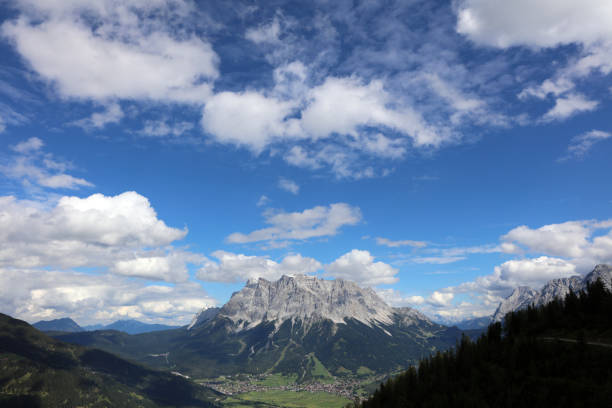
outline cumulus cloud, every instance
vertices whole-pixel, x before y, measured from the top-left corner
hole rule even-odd
[[[423,296],[415,295],[410,296],[406,295],[395,289],[391,288],[376,288],[375,290],[378,295],[388,304],[394,307],[412,306],[416,306],[421,305],[425,303],[425,299]]]
[[[336,235],[339,229],[347,225],[354,225],[361,221],[362,216],[359,208],[351,206],[345,203],[335,203],[328,206],[319,206],[299,212],[288,212],[271,210],[264,212],[265,223],[271,226],[245,234],[237,232],[228,236],[227,241],[231,243],[246,243],[264,241],[291,240],[305,240],[311,238],[331,236]]]
[[[20,200],[10,196],[0,197],[0,213],[4,214],[0,219],[0,266],[29,268],[40,267],[59,267],[63,268],[86,267],[102,267],[118,274],[170,281],[186,281],[188,274],[184,263],[198,263],[202,260],[194,254],[174,250],[168,246],[173,242],[181,239],[187,234],[187,230],[168,227],[157,215],[146,198],[134,192],[128,192],[115,196],[95,194],[85,198],[73,197],[62,197],[52,206],[46,207],[36,202]]]
[[[456,322],[462,317],[480,316],[492,313],[502,299],[509,295],[517,286],[527,286],[538,289],[552,279],[583,275],[591,271],[597,263],[612,263],[612,220],[581,220],[547,225],[536,228],[521,226],[514,228],[501,237],[502,243],[498,246],[490,249],[516,255],[523,254],[522,258],[509,260],[495,267],[491,274],[480,276],[472,281],[439,290],[440,293],[465,294],[470,296],[475,300],[464,305],[451,303],[447,306],[433,302],[423,310],[433,315],[443,315]]]
[[[501,0],[462,0],[458,6],[458,16],[457,31],[478,43],[503,48],[514,46],[526,46],[536,48],[549,48],[570,44],[581,45],[580,57],[569,61],[568,65],[557,70],[553,77],[545,80],[539,85],[527,87],[519,94],[519,98],[524,99],[529,96],[544,99],[552,94],[555,98],[555,104],[543,117],[543,121],[560,120],[565,119],[577,113],[591,111],[598,107],[598,102],[590,100],[574,91],[576,78],[583,78],[596,69],[605,75],[612,71],[612,31],[610,23],[612,16],[612,8],[607,0],[590,0],[580,3],[570,0],[549,0],[535,1],[523,0],[508,2]]]
[[[321,268],[321,264],[313,258],[303,257],[298,254],[294,254],[288,255],[279,263],[263,256],[250,256],[222,251],[217,251],[212,254],[217,260],[217,262],[209,261],[198,271],[197,278],[204,281],[223,282],[242,282],[252,279],[263,278],[269,280],[276,280],[283,275],[310,274],[314,273]]]
[[[612,135],[611,133],[598,130],[592,130],[572,138],[571,142],[567,149],[567,154],[559,159],[559,161],[564,161],[574,159],[580,160],[584,158],[595,144],[610,138]]]
[[[331,77],[326,79],[324,83],[311,89],[308,95],[310,103],[302,112],[301,124],[304,130],[314,138],[328,137],[333,134],[358,135],[358,129],[362,126],[382,126],[399,131],[407,135],[412,139],[415,146],[440,146],[446,139],[433,128],[426,124],[419,114],[408,107],[394,109],[389,106],[393,101],[391,95],[384,89],[383,82],[378,80],[373,80],[366,84],[357,77],[337,78]]]
[[[40,270],[0,267],[0,308],[3,312],[32,322],[43,319],[51,319],[69,316],[73,318],[80,324],[107,323],[119,319],[138,319],[143,321],[176,325],[187,324],[194,314],[204,307],[214,306],[217,302],[204,291],[199,284],[193,282],[170,286],[151,285],[144,282],[111,275],[96,275],[68,271]]]
[[[72,2],[55,2],[47,3],[23,1],[19,5],[22,13],[18,18],[6,21],[2,26],[2,35],[10,40],[18,52],[42,79],[51,83],[63,97],[102,101],[118,99],[142,99],[169,102],[203,103],[211,93],[211,83],[218,75],[218,57],[208,42],[194,35],[175,36],[170,29],[155,19],[156,15],[186,14],[186,2],[149,2],[133,1],[122,4],[107,0],[94,3]],[[93,18],[97,22],[93,27],[89,23]]]
[[[586,0],[579,3],[572,0],[515,0],[510,2],[502,0],[461,0],[458,5],[458,14],[457,31],[478,43],[504,48],[517,45],[523,45],[535,47],[554,47],[559,45],[572,43],[593,44],[604,39],[612,39],[612,8],[607,0]]]
[[[82,178],[75,177],[66,173],[66,170],[71,167],[70,163],[57,160],[52,154],[43,151],[44,142],[40,139],[36,137],[32,137],[11,147],[16,154],[5,159],[4,162],[0,162],[0,171],[5,177],[19,181],[28,188],[33,186],[56,189],[60,188],[67,189],[77,189],[81,187],[92,187],[92,183]]]
[[[284,178],[280,177],[278,184],[278,187],[283,190],[291,193],[295,195],[299,194],[300,187],[297,183],[291,180]]]
[[[593,231],[593,223],[586,221],[570,221],[565,223],[545,225],[537,229],[533,229],[527,226],[520,226],[513,229],[503,236],[501,240],[524,247],[527,251],[549,254],[555,256],[576,258],[583,255],[586,249],[590,244],[588,240]]]
[[[272,96],[268,97],[254,91],[239,92],[220,92],[209,99],[203,111],[202,124],[204,130],[213,136],[216,141],[246,147],[259,154],[263,149],[275,140],[280,140],[288,134],[288,128],[293,121],[285,121],[286,117],[291,113],[295,105],[291,102],[280,100]]]
[[[325,267],[325,271],[326,275],[353,281],[365,286],[373,286],[381,284],[391,284],[396,283],[399,279],[397,276],[398,270],[383,262],[374,262],[374,258],[368,251],[355,249],[343,255]]]

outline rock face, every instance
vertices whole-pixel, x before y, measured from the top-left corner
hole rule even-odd
[[[353,319],[370,327],[394,324],[394,310],[389,306],[370,288],[364,289],[352,282],[343,280],[324,280],[309,276],[297,275],[295,276],[282,276],[279,280],[271,282],[262,278],[249,281],[243,289],[233,294],[231,298],[218,312],[218,316],[230,319],[234,324],[235,331],[251,329],[264,322],[273,322],[277,327],[287,320],[299,320],[305,324],[328,320],[337,324],[344,324],[346,319]],[[418,317],[427,320],[426,316],[414,313],[412,318]],[[190,328],[198,325],[197,320]]]
[[[608,290],[612,290],[612,267],[602,264],[595,266],[595,269],[584,277],[578,276],[574,276],[567,278],[555,279],[548,282],[540,291],[536,291],[528,287],[520,287],[514,290],[510,296],[500,303],[492,319],[497,322],[502,320],[507,313],[527,308],[529,305],[540,306],[548,303],[555,299],[563,299],[570,291],[577,292],[586,289],[587,284],[596,282],[599,278]]]
[[[202,309],[199,313],[195,315],[190,323],[187,328],[187,330],[191,330],[194,326],[195,327],[202,325],[216,317],[219,312],[220,308],[216,307],[212,307],[210,308],[206,308]]]
[[[497,322],[503,320],[504,316],[509,312],[523,309],[528,307],[538,295],[537,291],[526,286],[522,286],[515,289],[510,296],[500,303],[493,316],[493,321]]]

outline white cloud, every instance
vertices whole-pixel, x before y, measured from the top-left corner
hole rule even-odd
[[[499,281],[506,282],[515,287],[526,285],[537,288],[542,286],[551,279],[566,277],[576,275],[576,266],[562,259],[543,256],[538,258],[530,259],[510,260],[495,268],[494,275],[499,277]]]
[[[463,256],[435,256],[433,257],[418,257],[412,258],[412,261],[423,264],[423,263],[428,264],[445,264],[457,262],[467,258]]]
[[[403,133],[411,138],[415,146],[430,146],[437,147],[446,141],[445,137],[428,125],[418,113],[407,107],[393,109],[388,106],[394,101],[388,92],[384,90],[383,82],[379,80],[373,80],[365,85],[361,79],[354,77],[339,78],[329,77],[322,84],[311,89],[308,94],[309,104],[302,112],[301,127],[314,139],[330,137],[333,133],[357,137],[359,128],[363,126],[383,126]]]
[[[168,247],[171,243],[184,237],[188,231],[169,227],[158,217],[146,198],[134,192],[127,192],[116,196],[107,196],[95,194],[85,198],[73,197],[63,197],[50,207],[36,202],[19,200],[10,196],[0,197],[0,259],[0,267],[18,267],[22,268],[55,267],[67,268],[82,267],[108,268],[113,273],[169,281],[186,281],[187,275],[186,263],[203,263],[203,257]]]
[[[594,44],[602,40],[612,38],[612,6],[608,0],[585,0],[578,2],[571,0],[515,0],[511,1],[499,0],[460,0],[458,7],[458,16],[457,31],[478,43],[504,48],[517,45],[524,45],[534,47],[554,47],[559,45],[575,43]]]
[[[182,121],[174,123],[169,123],[168,119],[162,119],[158,120],[149,120],[145,121],[144,126],[138,133],[145,136],[152,137],[164,137],[169,136],[177,138],[183,135],[194,128],[194,124],[186,121]]]
[[[265,222],[270,226],[266,228],[257,230],[247,234],[235,232],[226,238],[229,243],[245,243],[263,241],[290,240],[303,240],[318,237],[332,236],[337,234],[339,229],[344,226],[357,224],[362,218],[360,209],[344,203],[334,203],[326,207],[319,206],[299,212],[293,212],[289,213],[271,210],[264,212]]]
[[[197,278],[204,281],[225,282],[243,282],[250,279],[264,278],[268,280],[276,280],[283,275],[310,274],[314,273],[321,268],[321,264],[313,258],[303,257],[298,254],[288,255],[279,263],[262,256],[250,256],[222,251],[217,251],[212,254],[219,261],[215,262],[209,261],[197,272]]]
[[[425,297],[417,295],[408,296],[403,294],[397,290],[392,288],[387,288],[383,289],[379,288],[374,289],[378,295],[388,304],[394,307],[410,306],[421,305],[425,303]]]
[[[110,267],[110,271],[116,274],[121,275],[153,280],[163,280],[173,282],[186,282],[188,278],[188,273],[187,264],[202,264],[207,261],[205,257],[192,253],[180,251],[174,251],[163,256],[141,256],[130,259],[120,260]]]
[[[368,251],[355,249],[343,255],[325,267],[325,271],[326,275],[353,281],[365,286],[373,286],[381,284],[391,284],[395,283],[400,279],[396,277],[398,270],[383,262],[374,262],[374,258]]]
[[[262,195],[259,199],[256,204],[259,207],[265,206],[272,201],[269,199],[266,195]]]
[[[114,123],[118,123],[124,116],[123,112],[120,105],[115,102],[105,106],[104,111],[100,112],[95,112],[88,118],[81,119],[73,122],[74,125],[82,127],[86,129],[92,128],[99,129],[104,128],[108,124]]]
[[[412,246],[410,247],[421,248],[427,246],[427,243],[423,241],[405,240],[401,240],[393,241],[389,239],[381,237],[377,237],[376,240],[377,244],[386,246],[391,247]]]
[[[278,187],[282,189],[295,195],[299,194],[300,187],[297,183],[291,180],[280,177],[278,184]]]
[[[441,306],[449,306],[454,297],[454,293],[444,292],[434,291],[427,300],[430,303],[434,305]]]
[[[497,247],[487,247],[493,250],[514,254],[526,253],[536,256],[509,260],[494,268],[493,273],[478,277],[474,280],[440,290],[441,293],[468,294],[476,301],[464,306],[452,304],[447,307],[438,306],[425,310],[432,315],[438,315],[456,322],[462,318],[492,313],[502,299],[510,294],[513,289],[519,286],[529,286],[537,290],[551,279],[560,278],[589,273],[597,263],[612,263],[612,220],[582,220],[547,225],[534,229],[524,226],[516,227],[501,237],[502,243]]]
[[[150,285],[144,282],[111,275],[97,275],[65,271],[0,268],[0,310],[13,316],[33,322],[43,319],[51,319],[70,316],[80,324],[107,323],[119,319],[134,318],[142,321],[178,325],[187,324],[194,314],[204,307],[214,306],[217,302],[204,291],[199,284],[187,283],[171,286]]]
[[[581,221],[570,221],[566,223],[545,225],[536,229],[532,229],[527,226],[520,226],[513,229],[503,236],[501,240],[517,245],[525,247],[528,251],[563,257],[579,257],[584,254],[585,248],[589,246],[588,238],[592,233],[592,227],[589,222]]]
[[[536,48],[550,48],[570,44],[580,45],[580,57],[571,59],[567,66],[558,69],[552,78],[547,79],[537,86],[529,86],[519,93],[519,98],[524,99],[529,96],[543,99],[550,95],[556,96],[555,106],[542,117],[545,121],[565,119],[576,113],[594,110],[599,104],[573,91],[576,86],[575,79],[587,76],[594,70],[598,70],[605,75],[612,71],[612,9],[609,0],[589,0],[578,2],[571,0],[541,0],[537,1],[523,0],[508,1],[500,0],[461,0],[458,6],[458,17],[457,32],[464,34],[477,43],[503,48],[514,46],[526,46]]]
[[[97,3],[67,2],[63,6],[56,3],[22,2],[22,15],[16,19],[5,22],[2,26],[2,34],[12,42],[18,52],[41,78],[53,84],[63,97],[103,101],[119,99],[140,99],[170,102],[203,103],[211,93],[211,82],[218,76],[218,58],[209,43],[193,35],[173,36],[170,29],[154,18],[157,13],[167,15],[181,12],[180,2],[133,2],[126,5],[110,1]],[[95,26],[89,25],[93,18],[96,22]]]
[[[405,139],[399,138],[392,139],[387,137],[380,133],[373,135],[362,135],[351,145],[359,150],[370,153],[375,156],[384,158],[397,159],[403,158],[406,152]]]
[[[25,141],[21,142],[14,146],[12,146],[12,150],[16,151],[16,152],[24,154],[40,150],[44,144],[42,140],[36,137],[31,137]]]
[[[27,140],[12,146],[12,150],[18,153],[18,155],[11,157],[4,163],[0,163],[0,171],[5,177],[20,181],[27,189],[31,186],[53,188],[76,189],[80,187],[91,187],[93,184],[82,178],[75,177],[64,172],[71,167],[69,163],[58,161],[49,153],[45,153],[42,149],[44,145],[43,141],[36,137],[32,137]]]
[[[211,134],[216,141],[246,147],[258,154],[268,145],[276,139],[281,139],[286,136],[289,123],[284,120],[291,112],[293,108],[292,103],[279,100],[273,97],[267,97],[257,92],[250,91],[240,93],[230,92],[222,92],[215,95],[209,100],[203,110],[202,125],[205,131]]]
[[[572,93],[556,99],[555,104],[541,119],[545,121],[562,120],[570,117],[577,113],[592,111],[596,109],[599,104],[598,102],[586,99],[583,95]]]
[[[281,30],[279,20],[277,16],[269,24],[260,26],[256,28],[252,28],[247,30],[245,34],[245,38],[257,44],[266,43],[275,43],[279,41],[279,35]]]
[[[573,138],[567,150],[567,154],[558,160],[563,161],[573,159],[583,159],[595,144],[612,137],[611,133],[598,130],[592,130],[582,134]]]

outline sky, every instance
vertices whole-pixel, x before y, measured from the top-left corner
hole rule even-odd
[[[540,287],[550,279],[588,273],[597,263],[612,263],[612,4],[607,0],[314,1],[310,2],[264,1],[195,2],[187,0],[15,0],[0,3],[0,311],[31,322],[69,316],[84,325],[132,318],[147,322],[186,324],[202,308],[222,305],[249,280],[299,274],[348,279],[375,290],[392,306],[412,306],[444,324],[487,315],[518,286]]]

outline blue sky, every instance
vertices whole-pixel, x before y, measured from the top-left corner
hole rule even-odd
[[[348,2],[192,2],[185,0],[102,2],[21,0],[0,3],[0,244],[0,311],[32,321],[70,315],[83,324],[126,318],[184,324],[201,308],[224,303],[247,279],[299,273],[352,280],[375,289],[392,305],[412,305],[440,321],[451,322],[492,313],[500,300],[520,284],[536,288],[553,278],[586,273],[597,263],[612,262],[611,122],[612,76],[612,9],[606,0],[505,2],[501,0]]]

